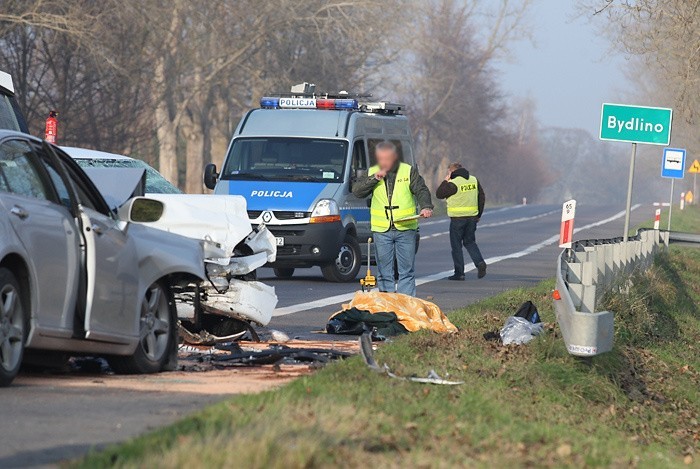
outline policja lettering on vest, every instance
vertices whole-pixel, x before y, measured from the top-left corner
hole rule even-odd
[[[458,192],[446,199],[448,216],[453,217],[466,217],[477,216],[479,212],[478,201],[478,179],[470,175],[468,180],[460,175],[450,179],[450,182],[457,186]]]

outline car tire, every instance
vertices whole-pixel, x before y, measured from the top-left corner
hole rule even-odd
[[[15,275],[9,270],[5,268],[0,268],[0,387],[9,386],[19,371],[23,356],[28,330],[28,323],[22,303],[21,289]]]
[[[162,282],[156,282],[147,289],[141,304],[140,319],[139,343],[134,353],[130,356],[114,356],[109,359],[110,366],[117,373],[128,374],[138,374],[155,373],[165,369],[173,354],[177,345],[177,319],[175,305],[171,289]]]
[[[290,278],[293,276],[295,269],[293,268],[274,268],[273,271],[275,275],[277,278],[286,279]]]
[[[336,258],[332,262],[321,267],[322,272],[325,279],[330,282],[343,283],[351,282],[355,280],[361,267],[361,249],[358,241],[353,235],[346,235]]]

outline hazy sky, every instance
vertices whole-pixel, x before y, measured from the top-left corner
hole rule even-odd
[[[583,128],[598,136],[600,121],[601,102],[619,102],[623,89],[625,60],[622,55],[610,52],[610,43],[606,37],[601,37],[596,29],[599,24],[593,24],[586,18],[577,18],[576,0],[535,0],[529,19],[533,27],[533,41],[521,41],[513,45],[510,62],[500,64],[498,68],[502,72],[501,84],[505,92],[513,96],[532,97],[537,105],[537,114],[542,125]],[[604,22],[605,18],[595,18],[596,22]]]

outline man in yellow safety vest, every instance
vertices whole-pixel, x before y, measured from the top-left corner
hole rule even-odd
[[[485,200],[485,195],[482,187],[477,178],[472,175],[459,163],[453,163],[449,166],[447,176],[438,188],[436,193],[437,199],[446,199],[448,216],[450,217],[450,240],[455,274],[447,278],[451,280],[464,280],[464,260],[462,246],[466,248],[471,258],[478,270],[478,278],[483,278],[486,274],[486,263],[476,243],[475,234],[478,223],[483,213]]]
[[[420,217],[429,218],[432,214],[433,205],[430,192],[417,169],[406,163],[401,162],[395,144],[384,140],[375,146],[376,165],[370,168],[368,177],[360,178],[354,182],[352,190],[354,195],[362,199],[371,195],[370,219],[372,235],[375,245],[379,277],[377,283],[381,292],[398,292],[412,296],[416,294],[415,277],[415,258],[418,235],[417,231],[418,225],[416,204],[420,207]],[[395,282],[394,262],[395,258],[398,271],[398,283]]]

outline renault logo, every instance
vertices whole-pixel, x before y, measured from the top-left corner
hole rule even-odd
[[[262,221],[265,223],[269,223],[272,219],[272,212],[270,211],[264,211],[262,214]]]

